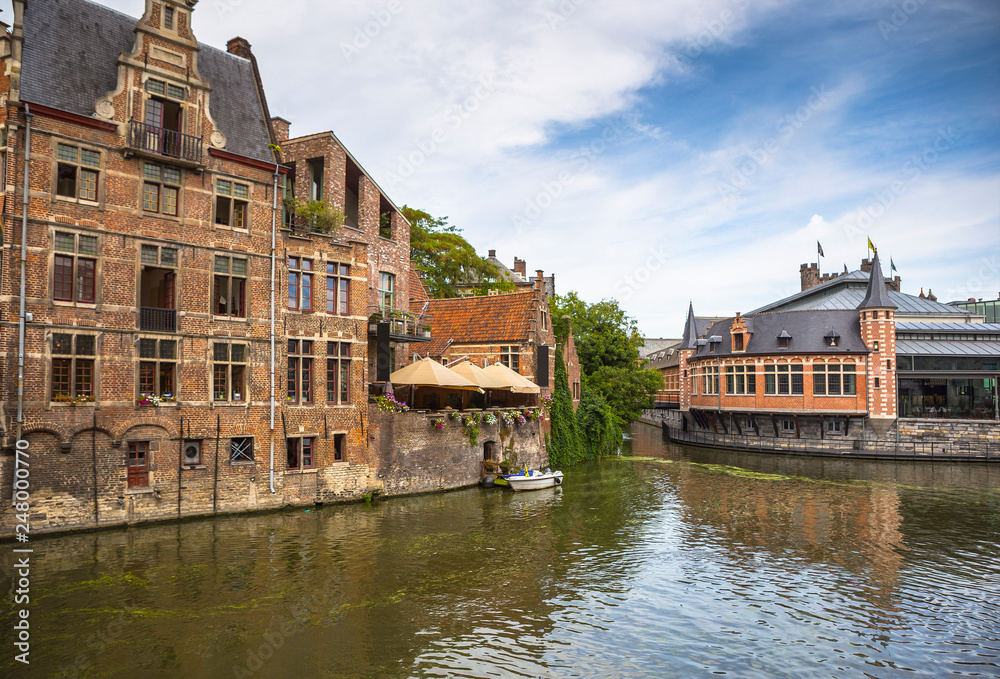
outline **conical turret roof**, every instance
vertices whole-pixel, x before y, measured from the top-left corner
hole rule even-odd
[[[877,250],[873,256],[872,268],[865,296],[858,309],[879,308],[898,308],[892,302],[889,295],[882,272]]]

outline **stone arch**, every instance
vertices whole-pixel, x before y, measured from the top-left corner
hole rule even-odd
[[[143,427],[149,427],[162,430],[166,434],[170,436],[176,424],[164,418],[132,417],[122,422],[115,430],[116,438],[124,439],[130,431]]]

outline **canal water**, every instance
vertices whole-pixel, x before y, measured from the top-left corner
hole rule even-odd
[[[366,677],[923,677],[1000,676],[1000,465],[882,462],[780,457],[665,445],[657,428],[637,423],[620,456],[568,469],[563,487],[526,493],[476,489],[363,504],[305,509],[34,539],[31,572],[31,666],[13,662],[13,597],[5,598],[0,676],[361,678]],[[13,544],[0,545],[4,592],[11,584]]]

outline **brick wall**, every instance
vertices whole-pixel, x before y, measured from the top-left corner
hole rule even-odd
[[[499,459],[508,459],[515,467],[544,468],[549,463],[543,448],[539,422],[528,421],[524,424],[512,426],[479,424],[480,431],[476,446],[471,445],[467,428],[459,421],[450,419],[443,413],[410,412],[404,413],[385,413],[372,406],[370,410],[371,431],[375,438],[371,445],[377,455],[380,479],[385,496],[444,490],[477,484],[481,479],[484,455],[487,447],[492,447]],[[431,423],[433,418],[444,418],[443,428],[437,430]]]

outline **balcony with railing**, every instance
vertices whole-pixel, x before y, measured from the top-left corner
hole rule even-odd
[[[409,312],[394,310],[389,310],[379,306],[372,306],[368,308],[369,320],[369,330],[368,335],[373,338],[377,336],[377,328],[380,321],[389,323],[390,340],[400,342],[431,342],[431,325],[432,317],[428,314],[414,314]]]
[[[139,121],[131,121],[129,130],[128,147],[138,154],[172,158],[184,164],[202,165],[203,143],[201,138],[165,128],[143,123]]]
[[[140,321],[139,325],[141,331],[158,332],[176,332],[176,310],[150,307],[140,307]]]

